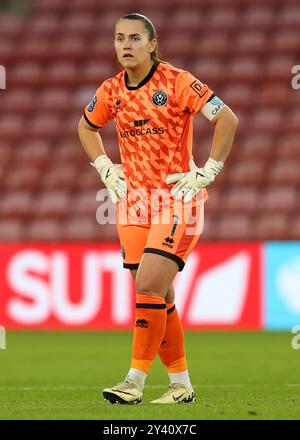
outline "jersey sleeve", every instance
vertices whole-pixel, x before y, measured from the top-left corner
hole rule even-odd
[[[208,86],[197,79],[190,73],[186,71],[182,71],[178,76],[176,80],[175,90],[175,94],[177,102],[180,107],[183,111],[188,111],[193,114],[198,113],[214,93]]]
[[[100,128],[105,126],[113,117],[109,108],[108,103],[108,94],[103,83],[97,90],[95,95],[91,102],[85,107],[84,116],[86,120],[92,127],[96,128]]]

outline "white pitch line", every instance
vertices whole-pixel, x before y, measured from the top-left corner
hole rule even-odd
[[[89,390],[97,391],[101,390],[101,388],[106,386],[105,384],[97,386],[70,386],[66,385],[58,386],[50,386],[24,387],[0,386],[0,390],[7,391],[71,391],[91,391]],[[262,387],[281,387],[296,388],[300,387],[300,384],[236,384],[193,384],[193,388],[212,388],[210,389],[219,388],[236,388],[253,387],[257,388]],[[167,384],[148,385],[144,385],[146,389],[158,389],[165,388],[169,385]]]

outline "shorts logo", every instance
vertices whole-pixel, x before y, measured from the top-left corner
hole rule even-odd
[[[174,241],[175,240],[170,237],[166,237],[164,241],[163,243],[162,241],[162,245],[165,246],[170,247],[168,248],[173,248]]]
[[[88,112],[92,112],[94,109],[95,105],[97,101],[97,97],[95,95],[94,97],[90,103],[88,107]]]
[[[125,259],[125,249],[123,245],[121,247],[121,254],[124,261]]]
[[[162,106],[166,104],[168,100],[168,95],[162,90],[158,90],[160,91],[155,92],[152,98],[153,103],[157,106]]]
[[[144,328],[148,328],[148,321],[147,321],[144,319],[139,319],[138,321],[137,319],[135,326],[138,327]]]

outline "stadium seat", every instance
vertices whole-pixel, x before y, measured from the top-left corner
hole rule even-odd
[[[257,217],[254,221],[251,230],[251,236],[261,240],[278,240],[285,239],[289,233],[288,228],[288,215],[285,213],[273,213],[271,214],[263,214]]]
[[[35,203],[32,205],[30,210],[31,214],[38,218],[38,217],[53,218],[64,218],[67,214],[71,208],[72,198],[69,191],[57,190],[47,191],[43,192],[36,196]]]
[[[40,185],[40,181],[41,173],[39,168],[31,166],[20,164],[21,165],[11,168],[9,172],[6,172],[6,177],[3,183],[4,188],[7,190],[34,190],[39,189]]]
[[[61,227],[61,232],[65,240],[94,240],[97,235],[98,230],[99,226],[96,222],[96,218],[89,216],[85,216],[87,217],[73,218],[68,219]]]
[[[50,144],[48,138],[46,141],[42,136],[42,139],[38,139],[34,140],[32,138],[28,138],[28,139],[19,143],[18,148],[14,149],[13,153],[14,157],[14,162],[19,165],[25,167],[29,165],[43,167],[46,163],[50,161],[51,155]]]
[[[253,159],[254,160],[243,161],[239,161],[232,164],[231,168],[227,171],[227,175],[226,177],[231,184],[238,185],[244,184],[245,185],[256,185],[258,186],[263,184],[266,178],[265,173],[265,165],[264,161],[260,161]]]
[[[31,193],[25,190],[23,191],[15,191],[5,192],[2,196],[0,200],[0,218],[16,218],[23,219],[27,218],[30,214],[30,208],[32,204],[32,198]]]
[[[0,241],[3,242],[17,242],[24,239],[25,238],[24,223],[21,218],[19,219],[0,220]]]
[[[47,189],[60,189],[58,188],[66,189],[71,188],[74,182],[78,177],[77,168],[78,170],[77,164],[65,163],[54,163],[51,168],[48,166],[47,171],[42,178],[40,184],[41,187]]]
[[[255,4],[252,2],[248,3],[246,11],[243,17],[243,26],[248,27],[265,29],[269,27],[272,23],[274,15],[274,10],[267,5],[259,4]]]
[[[274,184],[291,184],[298,185],[300,182],[300,159],[295,158],[288,160],[279,160],[273,163],[269,170],[268,177],[270,182]]]
[[[31,222],[26,229],[26,238],[30,240],[37,241],[47,241],[64,240],[62,233],[62,228],[60,220],[50,219],[38,219]]]
[[[277,186],[273,187],[270,187],[260,193],[259,198],[257,205],[267,213],[271,211],[273,212],[277,211],[278,213],[285,212],[292,212],[296,208],[299,203],[297,199],[297,191],[295,187],[291,186]]]
[[[250,218],[246,215],[230,214],[226,215],[225,213],[221,218],[217,226],[216,235],[215,235],[218,240],[248,240],[250,235],[251,227]]]
[[[277,154],[283,158],[289,159],[290,158],[296,158],[300,159],[300,147],[299,134],[287,134],[282,138],[278,140],[277,147]]]
[[[252,213],[256,210],[259,203],[260,195],[258,191],[255,186],[250,187],[246,186],[244,187],[233,188],[226,191],[223,197],[222,204],[222,208],[223,212],[228,213]]]

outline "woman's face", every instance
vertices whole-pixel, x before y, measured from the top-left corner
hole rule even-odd
[[[133,69],[149,61],[151,52],[155,51],[156,45],[156,40],[149,41],[149,36],[143,22],[139,20],[133,20],[123,19],[116,24],[115,35],[115,48],[118,60],[123,68],[131,68]]]

